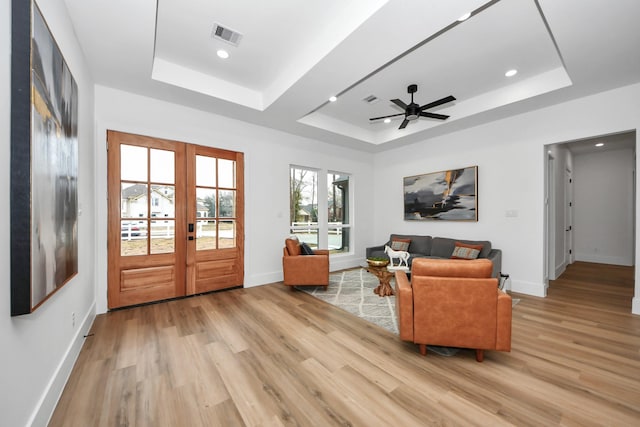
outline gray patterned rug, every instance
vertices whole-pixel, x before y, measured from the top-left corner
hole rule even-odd
[[[357,316],[382,327],[396,334],[400,333],[396,324],[395,303],[395,296],[381,297],[372,292],[379,284],[379,280],[364,269],[346,270],[330,274],[330,283],[326,291],[322,286],[315,287],[311,286],[301,286],[296,288],[312,295],[317,298],[339,307]],[[395,289],[394,278],[391,285]]]

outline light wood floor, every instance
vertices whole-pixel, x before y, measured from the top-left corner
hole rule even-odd
[[[452,358],[430,354],[422,358],[414,345],[402,342],[393,334],[298,291],[293,292],[279,284],[230,291],[113,312],[98,316],[82,351],[52,419],[50,426],[401,426],[446,425],[625,426],[640,425],[640,316],[630,315],[633,286],[633,268],[575,262],[559,280],[552,282],[547,299],[514,294],[522,300],[513,310],[513,347],[510,353],[486,352],[484,363],[476,363],[473,351],[463,351]]]

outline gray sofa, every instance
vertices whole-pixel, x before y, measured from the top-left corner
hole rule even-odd
[[[492,277],[500,278],[502,256],[501,250],[492,248],[490,241],[478,241],[416,235],[407,235],[391,234],[389,240],[383,245],[366,248],[366,255],[367,259],[376,257],[385,258],[389,257],[384,253],[384,246],[387,245],[391,246],[391,241],[395,239],[411,239],[408,250],[410,254],[409,266],[414,258],[450,258],[454,250],[456,242],[475,245],[484,245],[477,258],[489,258],[493,263],[493,270]]]

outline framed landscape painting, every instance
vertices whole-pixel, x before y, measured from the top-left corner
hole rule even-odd
[[[407,177],[404,178],[403,186],[404,194],[404,220],[430,221],[437,220],[464,221],[478,221],[477,209],[478,205],[477,192],[477,165],[460,169],[455,169]]]
[[[78,169],[78,91],[76,83],[38,7],[31,1],[12,1],[12,35],[11,152],[11,239],[11,315],[29,314],[78,273],[77,223],[78,219],[77,175]]]

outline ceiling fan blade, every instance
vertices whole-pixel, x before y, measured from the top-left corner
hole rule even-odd
[[[407,103],[406,105],[404,102],[399,99],[392,99],[391,102],[404,109],[408,108],[407,107]]]
[[[431,108],[450,102],[456,100],[456,98],[455,97],[450,95],[450,96],[445,97],[436,101],[424,105],[420,107],[420,110],[423,111],[427,109]]]
[[[436,119],[445,120],[451,116],[447,115],[439,114],[426,112],[421,112],[419,116],[424,117]]]
[[[401,124],[398,129],[403,129],[408,125],[409,121],[410,120],[405,119],[404,120]]]
[[[400,113],[396,114],[384,116],[372,118],[368,119],[371,121],[392,117],[398,116],[405,115],[405,113]]]

